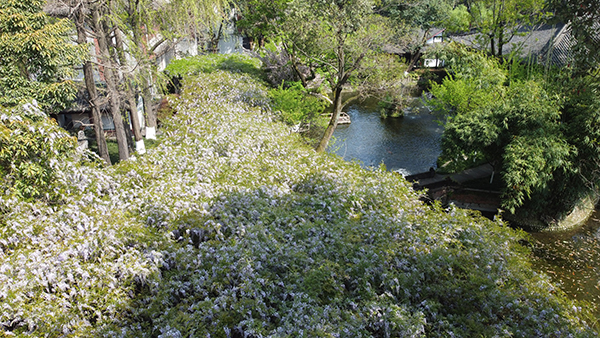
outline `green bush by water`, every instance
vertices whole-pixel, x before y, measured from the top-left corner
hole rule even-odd
[[[314,123],[318,123],[323,112],[328,105],[324,99],[310,94],[302,87],[301,83],[297,82],[285,88],[283,84],[276,88],[268,90],[272,101],[271,105],[272,109],[280,112],[282,121],[288,125],[292,125]]]

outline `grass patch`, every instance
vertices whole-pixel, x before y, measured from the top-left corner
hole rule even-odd
[[[260,60],[241,54],[211,54],[207,55],[195,56],[171,61],[164,72],[171,77],[183,77],[193,75],[197,75],[201,73],[211,73],[215,71],[220,70],[238,73],[245,73],[259,78],[262,74],[261,66],[262,64]]]

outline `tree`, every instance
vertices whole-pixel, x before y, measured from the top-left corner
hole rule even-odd
[[[290,43],[299,50],[305,64],[315,65],[324,75],[333,95],[332,116],[319,145],[316,147],[317,152],[324,152],[337,125],[339,116],[346,103],[342,101],[342,93],[344,86],[350,83],[353,77],[360,77],[358,72],[367,61],[383,53],[383,47],[390,43],[395,35],[390,24],[385,18],[371,13],[371,4],[359,1],[353,1],[332,5],[326,5],[316,10],[319,14],[319,21],[313,21],[309,18],[303,18],[300,13],[296,17],[295,27],[300,27],[305,32],[298,32],[290,31]]]
[[[519,34],[521,28],[538,22],[543,16],[544,0],[467,0],[465,2],[471,17],[471,27],[478,29],[478,41],[483,46],[488,45],[490,55],[501,56],[503,52],[504,45],[510,41],[515,35]]]
[[[449,77],[444,78],[441,84],[431,83],[431,91],[439,100],[431,101],[439,110],[448,112],[452,115],[467,113],[480,107],[486,106],[496,101],[502,96],[505,89],[504,85],[508,78],[506,72],[501,67],[497,59],[489,58],[482,52],[476,52],[470,51],[461,44],[451,43],[441,49],[439,57],[446,61],[446,68],[450,73]]]
[[[94,72],[93,65],[88,54],[88,56],[83,65],[84,81],[90,98],[90,102],[97,146],[100,157],[104,160],[107,165],[111,165],[111,160],[109,154],[105,136],[104,135],[100,109],[100,102],[94,78]],[[85,27],[86,17],[83,2],[71,13],[73,22],[75,23],[77,34],[77,43],[81,46],[87,46],[87,35]]]
[[[493,58],[487,58],[479,53],[470,52],[458,47],[453,57],[449,57],[452,76],[439,85],[432,86],[432,93],[445,103],[437,106],[450,112],[442,139],[442,161],[458,162],[466,166],[484,162],[490,163],[500,172],[503,188],[502,205],[513,214],[517,208],[527,205],[535,212],[547,212],[556,201],[551,195],[561,196],[565,189],[554,182],[561,177],[572,177],[578,147],[570,140],[566,132],[563,108],[564,100],[539,76],[524,77],[518,72],[509,73]],[[519,67],[516,63],[510,67]]]
[[[468,31],[470,28],[471,16],[467,8],[464,4],[460,4],[451,10],[446,18],[442,24],[446,29],[447,32],[455,33]]]
[[[74,75],[74,66],[80,62],[84,53],[83,46],[78,46],[70,42],[69,35],[72,31],[72,27],[68,20],[55,19],[46,15],[42,10],[45,0],[8,0],[0,2],[0,93],[0,105],[12,107],[34,98],[45,112],[57,112],[69,105],[75,97],[76,87],[72,79]]]
[[[422,50],[431,34],[433,29],[440,26],[442,22],[447,21],[448,16],[451,11],[454,0],[401,0],[383,0],[378,10],[383,15],[389,17],[396,22],[396,25],[405,27],[407,36],[414,36],[408,47],[412,55],[409,65],[409,70],[413,68],[422,55]]]
[[[383,17],[375,12],[374,2],[361,0],[325,2],[314,0],[308,1],[283,1],[268,5],[260,1],[250,1],[248,11],[254,12],[264,7],[270,9],[261,16],[262,20],[256,27],[261,33],[270,34],[281,40],[294,61],[311,67],[323,76],[332,93],[332,116],[328,126],[316,150],[320,152],[324,151],[337,125],[338,119],[344,104],[342,94],[344,87],[360,77],[359,70],[367,70],[363,65],[369,60],[383,53],[383,48],[391,43],[396,35],[389,19]]]
[[[102,1],[94,4],[90,7],[91,13],[91,23],[98,41],[99,51],[99,59],[103,67],[103,74],[107,88],[107,92],[111,114],[115,128],[116,135],[117,139],[119,156],[120,160],[125,160],[129,158],[129,152],[127,138],[121,113],[120,94],[118,86],[118,79],[115,71],[117,64],[114,60],[109,46],[110,32],[115,29],[108,20],[111,12],[110,0],[106,2]]]
[[[57,161],[63,160],[75,152],[77,141],[40,110],[37,104],[26,103],[21,107],[14,107],[10,109],[2,108],[0,120],[0,176],[3,178],[0,187],[4,194],[24,199],[43,198],[47,200],[52,200],[60,194],[53,189]]]
[[[115,0],[115,15],[110,17],[123,33],[123,46],[134,59],[136,64],[132,68],[137,69],[134,82],[141,91],[147,120],[146,138],[155,138],[155,132],[157,125],[157,112],[153,100],[153,92],[157,90],[156,83],[160,83],[162,75],[157,69],[154,61],[163,54],[173,50],[178,43],[185,39],[198,41],[212,29],[216,23],[222,21],[225,10],[228,6],[228,0],[209,1],[177,0],[165,2],[153,0]]]

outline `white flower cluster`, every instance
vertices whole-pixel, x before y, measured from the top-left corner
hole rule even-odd
[[[283,125],[273,122],[265,89],[257,80],[238,74],[215,72],[190,80],[176,107],[177,115],[166,124],[164,138],[143,157],[103,170],[70,163],[61,165],[60,186],[65,186],[64,199],[55,205],[3,200],[0,228],[0,329],[6,335],[28,334],[33,336],[180,337],[336,337],[561,336],[590,334],[590,329],[570,309],[573,304],[550,292],[548,279],[532,272],[517,241],[522,236],[499,224],[473,217],[458,208],[447,213],[420,203],[417,195],[400,176],[375,169],[369,171],[327,155],[316,155]]]

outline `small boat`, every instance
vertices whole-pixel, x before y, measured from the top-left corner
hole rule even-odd
[[[347,113],[343,112],[339,115],[338,122],[339,125],[346,124],[350,124],[351,122],[350,116]]]
[[[338,120],[338,125],[350,124],[351,122],[350,116],[346,113],[345,112],[341,112],[339,117]],[[325,116],[329,118],[331,118],[331,113],[322,116]]]

